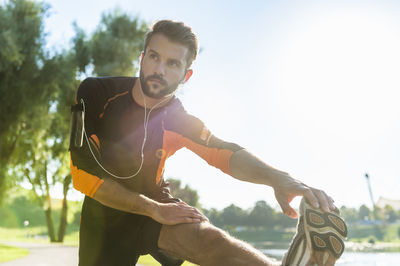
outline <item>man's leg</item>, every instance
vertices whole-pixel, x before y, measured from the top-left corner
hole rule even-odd
[[[170,226],[166,225],[162,226],[158,242],[159,248],[174,256],[184,259],[203,266],[219,265],[250,265],[254,266],[263,265],[278,265],[259,251],[249,245],[230,236],[225,232],[219,229],[207,222],[202,223],[182,224]]]

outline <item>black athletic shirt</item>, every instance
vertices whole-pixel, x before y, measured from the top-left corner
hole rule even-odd
[[[230,175],[229,161],[232,154],[242,148],[235,144],[222,141],[211,134],[202,121],[186,112],[179,99],[173,97],[167,104],[162,107],[152,110],[147,128],[147,140],[144,149],[144,160],[142,168],[137,176],[129,179],[123,180],[112,177],[98,166],[90,152],[85,139],[83,148],[70,148],[71,170],[74,188],[88,196],[92,197],[103,182],[103,178],[113,178],[131,191],[138,192],[158,201],[171,197],[163,176],[165,161],[178,150],[185,147],[194,152],[209,163]],[[137,78],[129,77],[102,77],[98,78],[87,78],[80,85],[77,94],[77,104],[83,98],[85,106],[85,128],[90,144],[98,159],[105,168],[112,173],[119,176],[128,176],[136,173],[140,166],[141,160],[141,152],[144,135],[144,117],[145,109],[134,101],[132,94],[132,89]]]

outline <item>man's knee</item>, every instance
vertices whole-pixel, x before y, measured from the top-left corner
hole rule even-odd
[[[212,248],[216,246],[217,244],[217,246],[230,242],[231,238],[227,233],[220,229],[208,223],[203,223],[202,225],[201,223],[198,233],[198,238],[199,240],[201,245],[207,247]]]

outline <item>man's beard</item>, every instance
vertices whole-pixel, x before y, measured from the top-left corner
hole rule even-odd
[[[177,82],[169,85],[168,82],[159,75],[155,74],[144,77],[144,74],[141,69],[140,72],[139,78],[142,90],[145,95],[151,98],[160,99],[175,92],[177,89],[180,83],[180,81]],[[155,84],[151,87],[148,83],[149,80],[157,80],[161,83],[159,84]]]

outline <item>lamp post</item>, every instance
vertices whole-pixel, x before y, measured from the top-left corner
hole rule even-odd
[[[374,200],[371,186],[370,181],[370,179],[368,173],[365,173],[365,178],[366,178],[369,191],[370,197],[372,203],[373,211],[373,215],[374,221],[376,217],[375,214],[375,204]]]

